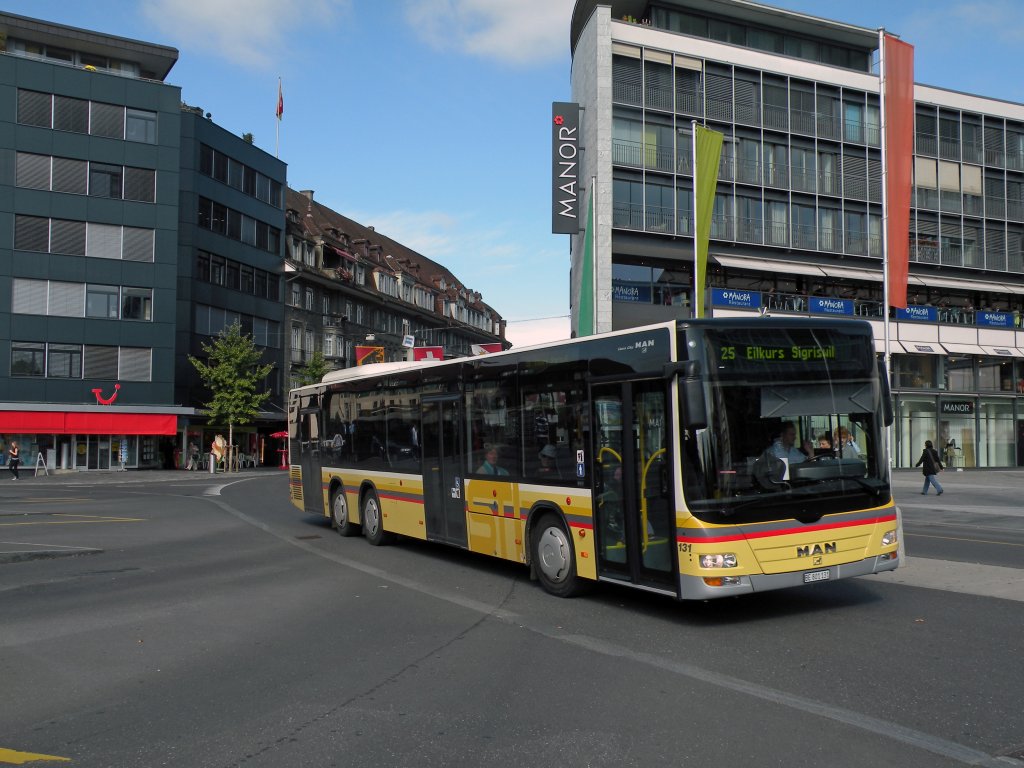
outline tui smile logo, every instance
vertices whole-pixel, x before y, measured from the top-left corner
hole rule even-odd
[[[95,395],[98,405],[111,405],[116,399],[121,384],[115,382],[113,394],[108,398],[103,397],[101,388],[95,388],[90,391]]]

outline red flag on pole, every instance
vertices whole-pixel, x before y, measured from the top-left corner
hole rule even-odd
[[[276,110],[276,116],[278,120],[281,120],[283,113],[284,109],[283,104],[283,94],[281,78],[279,78],[279,89],[277,105]]]
[[[914,149],[914,47],[887,34],[884,37],[884,72],[883,93],[885,121],[883,141],[884,147],[886,186],[885,195],[887,224],[885,261],[888,278],[887,306],[906,308],[909,265],[910,208]]]

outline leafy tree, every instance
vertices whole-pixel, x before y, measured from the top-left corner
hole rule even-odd
[[[260,364],[262,354],[251,337],[242,334],[240,325],[237,321],[229,327],[223,329],[212,344],[202,343],[201,348],[208,358],[207,363],[190,355],[189,359],[205,385],[211,390],[212,400],[205,404],[206,414],[211,421],[227,422],[229,429],[228,443],[229,451],[233,449],[233,428],[235,424],[244,425],[254,420],[262,403],[270,397],[271,393],[257,391],[258,384],[273,370],[273,364]]]
[[[323,377],[330,369],[329,365],[323,356],[320,350],[315,350],[299,376],[299,385],[304,386],[320,382]]]

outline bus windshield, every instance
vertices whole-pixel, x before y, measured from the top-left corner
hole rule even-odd
[[[683,429],[681,452],[685,473],[684,491],[691,513],[709,523],[735,523],[777,519],[816,520],[824,515],[883,505],[890,496],[882,419],[883,403],[870,327],[860,325],[811,327],[692,327],[686,331],[691,357],[699,357],[706,373],[707,429]]]

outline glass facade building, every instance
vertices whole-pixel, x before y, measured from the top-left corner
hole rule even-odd
[[[946,450],[951,465],[966,468],[1024,466],[1024,131],[1024,105],[915,84],[913,183],[907,242],[910,274],[906,309],[887,309],[883,289],[883,196],[885,191],[879,32],[750,2],[681,0],[597,2],[576,0],[571,26],[573,100],[583,105],[581,199],[594,206],[594,229],[573,237],[572,298],[574,330],[578,328],[581,291],[593,291],[596,330],[605,331],[691,315],[693,302],[693,123],[724,134],[712,219],[705,302],[713,316],[772,314],[850,316],[871,322],[880,354],[884,349],[884,313],[889,312],[892,382],[897,408],[895,466],[913,466],[927,438]],[[593,268],[584,262],[583,238],[593,238]]]

